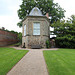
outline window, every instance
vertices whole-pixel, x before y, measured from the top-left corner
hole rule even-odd
[[[40,35],[40,23],[39,22],[35,22],[34,24],[33,22],[33,35]]]
[[[24,36],[26,36],[26,25],[24,25]]]

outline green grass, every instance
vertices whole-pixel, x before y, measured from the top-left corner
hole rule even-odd
[[[60,49],[56,51],[43,51],[46,63],[47,63],[47,67],[48,69],[49,75],[75,75],[75,49]]]
[[[11,68],[24,56],[28,51],[26,50],[27,51],[23,50],[16,50],[12,48],[7,48],[3,47],[5,48],[0,48],[0,75],[6,75],[7,72],[10,71]]]
[[[17,45],[20,46],[22,44],[19,42],[14,44],[8,45],[9,46],[13,46]]]

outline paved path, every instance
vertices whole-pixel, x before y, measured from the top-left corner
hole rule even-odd
[[[46,64],[43,56],[42,50],[30,50],[17,64],[13,67],[11,71],[9,71],[7,75],[48,75]]]
[[[29,51],[36,50],[42,51],[45,50],[58,50],[60,48],[56,48],[44,49],[30,49],[18,47],[9,47],[11,48],[15,48],[17,50],[31,50]]]

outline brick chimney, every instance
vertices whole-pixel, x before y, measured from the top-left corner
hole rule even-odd
[[[46,13],[46,16],[49,20],[49,15],[50,14]]]

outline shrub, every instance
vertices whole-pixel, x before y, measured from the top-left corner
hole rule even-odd
[[[46,48],[50,48],[50,41],[48,39],[46,42]]]
[[[55,40],[56,46],[60,48],[75,48],[75,37],[73,36],[68,37],[70,36],[65,36],[63,37],[57,37]]]
[[[19,31],[18,36],[19,42],[22,43],[22,33],[20,32]]]

